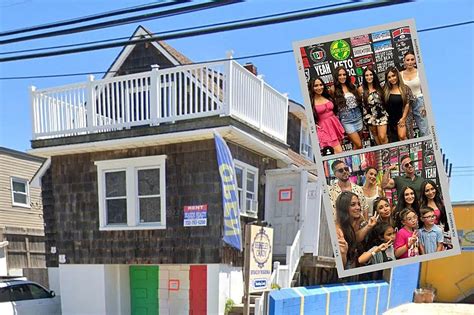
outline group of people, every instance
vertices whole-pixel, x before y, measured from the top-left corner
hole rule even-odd
[[[449,230],[446,212],[439,187],[434,181],[424,179],[416,175],[413,162],[409,156],[402,156],[400,162],[404,175],[390,179],[390,172],[395,166],[391,166],[385,170],[380,188],[376,180],[377,170],[372,167],[367,168],[365,172],[366,180],[363,186],[356,185],[349,180],[350,174],[350,169],[343,161],[339,160],[334,161],[331,167],[338,181],[330,186],[329,193],[332,204],[336,227],[336,232],[341,255],[345,269],[395,260],[442,251],[450,247],[445,236]],[[388,198],[384,197],[383,189],[397,189],[398,200],[395,205],[391,204]]]
[[[341,66],[337,67],[334,72],[334,85],[329,89],[320,77],[313,78],[308,83],[308,89],[318,137],[321,149],[330,148],[335,154],[343,151],[341,144],[345,133],[352,144],[353,149],[362,149],[362,131],[365,124],[369,130],[376,144],[385,144],[389,142],[389,138],[393,142],[414,137],[413,126],[413,117],[420,132],[420,136],[428,135],[428,125],[422,91],[414,54],[411,50],[404,55],[404,70],[400,72],[396,67],[389,67],[385,73],[385,85],[381,86],[376,72],[370,67],[363,69],[362,85],[357,88],[352,82],[347,70]]]

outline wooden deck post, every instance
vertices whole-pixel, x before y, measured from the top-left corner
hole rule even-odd
[[[92,131],[94,127],[95,109],[93,105],[95,100],[94,85],[94,77],[93,75],[89,75],[88,77],[87,92],[86,115],[86,128],[88,129],[88,133]]]

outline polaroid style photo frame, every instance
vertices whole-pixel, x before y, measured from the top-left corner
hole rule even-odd
[[[460,250],[448,188],[448,179],[444,170],[440,149],[437,141],[431,104],[414,19],[397,22],[294,42],[293,48],[314,151],[319,176],[322,181],[323,202],[326,213],[339,276],[343,277],[459,254]],[[389,224],[393,229],[392,236],[376,237],[382,227],[381,216],[374,207],[374,182],[377,189],[377,194],[387,197],[391,216]],[[360,214],[351,214],[351,200],[349,192],[340,197],[342,190],[355,191],[360,207]],[[434,238],[429,233],[435,234],[438,241],[426,241]],[[434,208],[432,212],[427,212],[428,203]],[[404,197],[405,190],[415,197]],[[436,202],[430,197],[435,189]],[[406,181],[414,176],[415,181]],[[370,183],[363,187],[366,181]]]

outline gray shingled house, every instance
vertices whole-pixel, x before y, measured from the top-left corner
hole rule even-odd
[[[303,107],[265,83],[251,64],[244,67],[232,60],[195,64],[163,41],[129,45],[122,50],[103,79],[45,89],[31,88],[33,127],[32,153],[49,159],[38,176],[42,181],[47,259],[51,288],[61,294],[63,314],[72,314],[79,309],[84,313],[119,314],[137,314],[143,311],[162,314],[222,314],[228,297],[240,303],[242,295],[242,254],[222,241],[223,222],[222,195],[213,134],[217,131],[227,142],[235,163],[242,225],[257,220],[267,220],[274,228],[274,258],[285,262],[288,249],[299,258],[285,278],[292,280],[300,257],[309,254],[307,269],[313,273],[316,266],[332,269],[331,253],[326,229],[319,237],[319,227],[327,229],[322,215],[315,176],[307,171],[313,164]],[[206,213],[206,224],[185,223],[185,212],[196,207]],[[292,190],[291,199],[279,200],[277,192]],[[140,26],[132,36],[147,37],[151,34]]]

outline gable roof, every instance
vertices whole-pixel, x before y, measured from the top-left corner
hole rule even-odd
[[[164,41],[151,41],[150,44],[152,45],[166,57],[173,65],[177,65],[192,64],[193,62],[188,58],[179,52]],[[107,71],[103,78],[109,78],[114,76],[115,74],[121,67],[127,58],[131,53],[137,44],[132,44],[124,47],[115,59]],[[134,32],[130,38],[130,39],[152,37],[153,33],[148,30],[144,27],[140,25]]]

